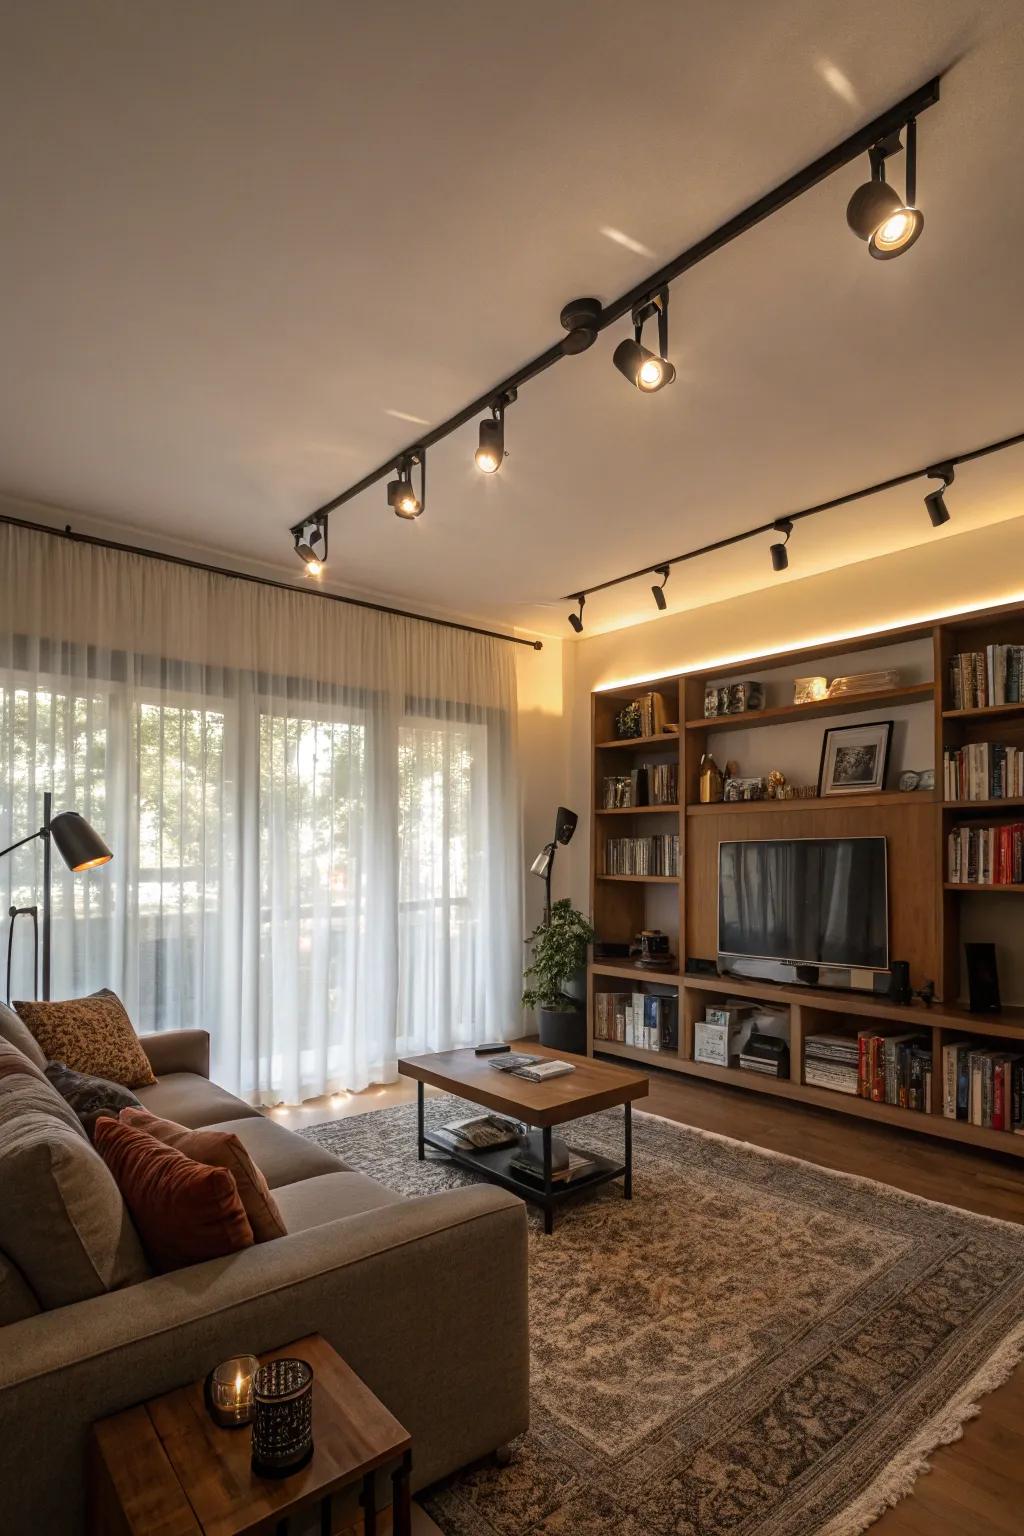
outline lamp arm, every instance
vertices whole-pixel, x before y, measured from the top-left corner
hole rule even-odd
[[[0,850],[0,859],[13,851],[37,838],[45,838],[46,834],[46,828],[44,827],[11,844],[6,848]]]

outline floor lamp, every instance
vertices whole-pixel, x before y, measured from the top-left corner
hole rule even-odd
[[[37,830],[0,851],[0,858],[38,838],[43,841],[43,921],[42,1000],[49,1000],[51,976],[51,922],[52,914],[51,869],[51,839],[56,846],[68,868],[73,872],[81,872],[109,863],[113,855],[102,839],[85,819],[75,811],[66,811],[52,817],[52,793],[46,790],[43,799],[43,825]]]
[[[545,904],[543,926],[550,927],[551,915],[551,896],[552,876],[556,850],[559,845],[568,845],[578,824],[578,814],[562,806],[557,808],[554,839],[546,845],[531,866],[531,873],[545,880]]]

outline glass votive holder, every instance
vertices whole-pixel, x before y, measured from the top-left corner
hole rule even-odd
[[[307,1464],[313,1453],[312,1418],[313,1371],[309,1364],[296,1358],[281,1358],[258,1367],[253,1382],[252,1468],[255,1474],[266,1477],[284,1477]]]
[[[259,1367],[258,1359],[250,1354],[229,1359],[216,1366],[207,1379],[206,1388],[207,1407],[215,1423],[226,1428],[240,1428],[250,1424],[253,1414],[253,1379]]]

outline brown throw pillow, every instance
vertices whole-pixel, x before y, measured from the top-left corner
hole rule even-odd
[[[154,1084],[156,1079],[130,1019],[116,994],[104,989],[87,997],[55,1002],[14,1002],[14,1009],[31,1031],[48,1061],[60,1061],[71,1069],[132,1088]]]
[[[173,1147],[199,1163],[227,1169],[234,1177],[240,1198],[252,1228],[255,1242],[260,1243],[286,1235],[287,1231],[264,1175],[255,1164],[238,1136],[231,1132],[187,1128],[175,1122],[158,1117],[143,1108],[126,1107],[118,1115],[120,1123],[148,1133],[166,1145]]]
[[[155,1270],[166,1272],[238,1251],[253,1244],[253,1233],[231,1172],[199,1163],[147,1133],[107,1117],[99,1117],[94,1128],[94,1145],[111,1171],[134,1222],[146,1254]]]

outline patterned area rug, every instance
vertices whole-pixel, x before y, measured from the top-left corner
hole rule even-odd
[[[910,1489],[935,1446],[958,1437],[981,1396],[1004,1380],[1024,1351],[1024,1228],[989,1220],[645,1114],[634,1113],[635,1195],[628,1203],[617,1184],[560,1212],[553,1237],[545,1239],[531,1207],[532,1423],[510,1466],[469,1469],[420,1499],[446,1536],[855,1536]],[[304,1133],[393,1188],[414,1195],[472,1179],[444,1162],[416,1161],[414,1106],[403,1106],[319,1125]],[[576,1122],[570,1142],[618,1156],[622,1145],[621,1110]],[[458,1099],[427,1097],[428,1124],[471,1112]]]

